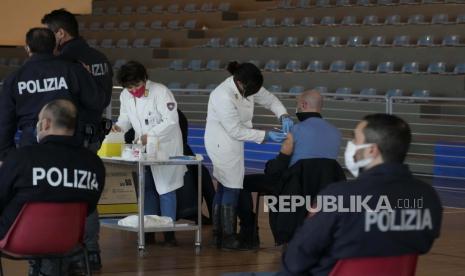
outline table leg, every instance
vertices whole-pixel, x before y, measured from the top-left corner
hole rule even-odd
[[[138,174],[139,196],[139,202],[138,206],[139,210],[139,219],[138,244],[139,256],[143,256],[145,252],[145,242],[144,221],[144,204],[145,184],[145,180],[144,165],[143,165],[139,163],[138,166]]]
[[[195,239],[196,254],[200,254],[200,251],[202,239],[202,166],[200,162],[198,165],[198,180],[197,178],[198,184],[198,196],[197,200],[198,204],[198,212],[197,225],[198,227],[196,231],[196,241]]]

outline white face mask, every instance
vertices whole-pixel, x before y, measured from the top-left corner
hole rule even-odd
[[[347,169],[351,172],[354,177],[358,177],[360,168],[366,167],[368,165],[373,161],[373,158],[369,158],[357,161],[355,161],[355,155],[358,150],[372,146],[372,144],[367,144],[355,145],[352,141],[348,141],[345,151],[345,165]]]

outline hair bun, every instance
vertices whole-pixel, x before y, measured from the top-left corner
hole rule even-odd
[[[232,61],[231,63],[230,61],[227,67],[227,71],[232,75],[236,72],[240,65],[237,61]]]

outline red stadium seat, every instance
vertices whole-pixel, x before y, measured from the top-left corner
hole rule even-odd
[[[370,276],[374,275],[379,276],[415,276],[418,255],[401,255],[403,256],[379,257],[355,258],[339,260],[331,272],[329,276]]]

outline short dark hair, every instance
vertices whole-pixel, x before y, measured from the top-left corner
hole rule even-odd
[[[229,73],[233,75],[235,80],[243,83],[246,97],[254,94],[259,91],[263,84],[263,75],[258,67],[251,63],[240,63],[233,61],[228,64],[227,69]]]
[[[41,21],[41,23],[46,25],[55,33],[61,28],[67,32],[70,36],[75,37],[79,37],[79,26],[75,16],[67,10],[62,8],[63,9],[54,10],[48,14],[44,15]]]
[[[374,114],[363,117],[363,119],[367,124],[363,131],[365,138],[365,143],[373,143],[377,145],[385,163],[403,163],[406,157],[411,141],[411,131],[407,122],[397,116],[385,114]]]
[[[76,126],[77,114],[77,110],[75,105],[71,101],[64,99],[58,99],[52,101],[45,105],[43,112],[49,115],[53,125],[58,128],[69,130],[75,130]]]
[[[133,86],[138,84],[138,83],[142,81],[144,82],[148,79],[148,75],[145,66],[140,63],[136,61],[130,61],[123,65],[122,65],[117,74],[117,80],[120,85],[126,88],[127,87]]]
[[[46,28],[31,28],[26,34],[26,44],[29,48],[32,53],[43,54],[52,54],[54,50],[56,42],[55,37],[52,31]]]

